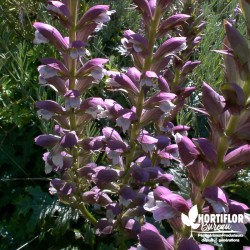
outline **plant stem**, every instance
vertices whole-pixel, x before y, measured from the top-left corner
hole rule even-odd
[[[83,203],[80,203],[77,207],[85,217],[86,218],[88,219],[93,226],[96,226],[97,225],[97,221],[92,214],[91,214]]]
[[[72,20],[72,26],[70,30],[69,31],[69,41],[71,45],[73,42],[77,40],[77,34],[76,29],[77,25],[78,5],[78,0],[70,0],[70,12]],[[70,74],[69,83],[69,90],[74,90],[76,85],[76,79],[77,63],[77,59],[72,59],[69,55],[69,70]],[[76,204],[76,206],[80,211],[84,217],[88,219],[93,226],[96,226],[97,222],[97,221],[94,217],[88,210],[82,201],[81,203]],[[75,112],[74,108],[71,108],[70,113],[70,128],[73,132],[77,130],[77,126]],[[77,170],[79,166],[79,162],[77,149],[75,146],[71,151],[72,155],[74,159],[74,171],[78,171]],[[76,174],[75,180],[76,184],[80,185]],[[77,201],[82,199],[81,198],[79,194],[77,197]]]
[[[134,159],[135,152],[136,148],[136,139],[139,134],[140,130],[140,123],[143,107],[145,97],[145,91],[144,87],[141,87],[138,97],[136,105],[136,113],[138,118],[138,122],[131,126],[130,139],[130,152],[126,159],[125,172],[124,178],[123,180],[123,184],[127,184],[129,179],[129,170],[131,163]],[[150,29],[148,39],[149,37],[149,54],[144,63],[143,68],[143,72],[141,73],[144,73],[149,70],[150,70],[152,64],[153,58],[154,47],[156,36],[157,30],[160,22],[161,14],[161,10],[158,8],[156,8],[155,12]]]

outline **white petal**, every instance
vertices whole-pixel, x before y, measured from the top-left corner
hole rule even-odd
[[[162,111],[167,113],[174,109],[175,107],[175,105],[170,101],[164,101],[166,102],[162,102],[159,106],[159,107]]]
[[[52,156],[52,160],[53,164],[57,165],[56,166],[61,168],[62,166],[63,168],[63,157],[60,153]]]
[[[54,113],[43,109],[41,109],[37,111],[37,115],[43,119],[45,120],[49,120],[53,117]]]
[[[53,77],[57,75],[57,71],[54,69],[46,65],[42,65],[38,67],[38,71],[40,75],[42,78],[47,79]]]
[[[47,174],[51,173],[53,169],[51,165],[49,165],[46,161],[45,166],[45,173]]]
[[[33,41],[34,44],[38,44],[47,43],[50,41],[42,35],[39,31],[35,31],[35,37]]]
[[[134,50],[138,53],[143,51],[143,48],[141,46],[134,43],[133,46]]]
[[[121,127],[123,131],[124,134],[129,128],[131,123],[130,120],[126,119],[122,117],[120,117],[116,119],[116,122],[117,126]]]
[[[175,137],[175,141],[177,144],[181,142],[183,136],[179,133],[176,133],[174,137]]]
[[[104,69],[100,67],[95,67],[91,72],[91,74],[95,80],[100,80],[106,75],[107,71]]]

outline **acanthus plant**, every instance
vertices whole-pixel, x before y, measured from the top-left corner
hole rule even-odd
[[[249,208],[241,203],[228,199],[221,186],[237,172],[249,163],[248,154],[250,147],[244,144],[247,138],[243,138],[248,122],[247,100],[249,89],[230,79],[228,84],[222,86],[223,98],[207,85],[203,85],[203,102],[205,110],[211,121],[211,139],[200,138],[191,140],[187,136],[188,126],[181,124],[175,124],[177,114],[182,108],[186,99],[196,90],[193,86],[185,86],[187,77],[200,62],[191,60],[192,54],[201,40],[200,33],[205,25],[201,16],[196,19],[191,5],[196,2],[191,0],[183,2],[185,14],[175,14],[165,19],[166,14],[172,4],[171,0],[134,0],[134,5],[141,12],[145,30],[141,35],[129,30],[125,31],[122,43],[132,57],[134,66],[123,72],[105,70],[106,58],[89,59],[88,43],[93,32],[100,30],[104,24],[108,22],[112,13],[107,5],[97,5],[90,8],[78,19],[78,0],[65,0],[61,1],[49,1],[48,10],[57,18],[68,33],[68,37],[63,37],[57,29],[47,24],[36,22],[34,26],[36,30],[35,43],[50,43],[54,45],[63,59],[47,58],[41,59],[42,65],[38,67],[40,84],[53,87],[64,101],[60,104],[52,100],[40,101],[36,103],[39,115],[46,120],[54,120],[54,134],[39,135],[35,140],[36,144],[50,149],[43,157],[46,165],[46,172],[56,172],[60,177],[51,181],[50,193],[57,193],[60,200],[80,210],[83,215],[95,228],[98,235],[117,234],[117,248],[127,249],[130,242],[137,241],[137,246],[130,249],[185,249],[214,248],[207,245],[201,245],[193,239],[188,239],[190,230],[181,223],[181,213],[187,214],[192,205],[198,204],[199,213],[206,212],[244,212]],[[242,46],[244,52],[235,45],[232,36],[239,36],[244,40],[230,24],[226,23],[228,38],[227,49],[223,51],[230,67],[234,66],[242,80],[248,82],[248,70],[246,66],[246,56],[241,58],[248,48]],[[167,172],[172,161],[180,165],[186,170],[191,186],[190,200],[186,200],[180,195],[167,188],[174,177]],[[95,97],[83,99],[83,95],[94,85],[98,84],[104,78],[109,89],[126,94],[128,103],[125,108],[117,101]],[[174,234],[166,240],[155,226],[147,222],[145,214],[152,211],[155,221],[166,220],[172,227]],[[107,126],[103,127],[101,136],[87,137],[85,131],[89,122],[97,119],[105,119]],[[105,154],[106,158],[104,162],[93,162],[93,155],[97,153]],[[227,153],[231,146],[237,147],[234,151]],[[159,40],[168,37],[166,41],[159,44]]]

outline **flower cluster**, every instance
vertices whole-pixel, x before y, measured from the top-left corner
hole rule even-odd
[[[38,114],[42,119],[54,121],[54,133],[41,135],[35,139],[36,144],[49,149],[44,155],[46,173],[55,172],[59,176],[50,182],[50,192],[57,195],[61,201],[80,210],[83,215],[96,229],[96,235],[117,234],[119,248],[128,250],[127,239],[137,239],[137,246],[129,249],[213,249],[213,246],[203,245],[192,239],[188,239],[187,229],[181,220],[181,214],[187,214],[193,203],[197,204],[200,212],[213,213],[244,213],[249,208],[245,205],[229,199],[220,186],[232,178],[235,173],[249,164],[250,147],[246,143],[248,139],[248,100],[250,93],[248,85],[248,59],[249,50],[245,40],[229,22],[225,24],[227,35],[223,52],[227,69],[228,83],[221,87],[222,97],[204,82],[203,89],[203,112],[209,117],[211,126],[211,139],[200,138],[191,140],[187,135],[190,128],[184,124],[176,124],[176,116],[184,105],[186,99],[196,90],[187,84],[188,76],[201,62],[191,60],[192,54],[201,40],[200,33],[205,25],[201,17],[195,18],[195,9],[188,0],[183,5],[184,14],[175,13],[165,18],[173,1],[166,0],[134,0],[134,6],[141,12],[145,32],[139,34],[127,29],[121,42],[132,58],[134,65],[123,72],[106,70],[105,65],[109,60],[105,58],[90,58],[88,47],[91,35],[100,30],[114,12],[106,5],[97,5],[90,8],[78,19],[78,0],[63,0],[61,1],[50,1],[47,8],[68,32],[68,37],[63,37],[55,27],[40,22],[35,23],[35,43],[50,43],[58,50],[62,59],[43,58],[39,67],[39,83],[44,86],[49,86],[57,92],[61,101],[46,100],[37,102]],[[168,171],[170,164],[180,164],[187,172],[191,188],[190,201],[169,189],[169,183],[175,179]],[[85,98],[88,89],[104,80],[108,90],[125,93],[127,100],[126,106],[117,100],[105,99],[98,96]],[[174,232],[174,236],[165,239],[154,226],[146,221],[146,213],[152,213],[155,221],[167,220]],[[106,120],[98,136],[89,137],[85,131],[89,123],[98,120]],[[94,160],[96,155],[102,155],[103,162]],[[246,12],[249,7],[246,2],[242,1],[246,6]],[[241,42],[240,48],[234,41]],[[236,147],[231,152],[227,151],[232,147]],[[98,211],[94,216],[90,211]]]

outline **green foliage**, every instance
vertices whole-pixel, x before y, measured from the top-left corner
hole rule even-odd
[[[211,1],[204,1],[201,7],[204,14],[205,19],[206,23],[206,27],[203,33],[203,38],[200,49],[197,52],[197,59],[203,63],[195,70],[194,78],[193,79],[196,86],[201,86],[202,80],[206,82],[217,88],[224,82],[224,78],[223,65],[222,55],[215,52],[212,50],[218,50],[222,49],[223,41],[225,34],[223,24],[224,19],[231,20],[235,19],[234,13],[234,9],[238,1],[237,0],[227,1],[221,1],[213,0]]]

